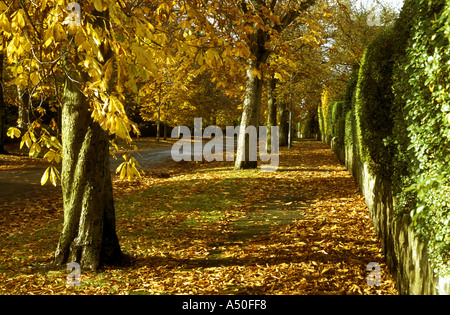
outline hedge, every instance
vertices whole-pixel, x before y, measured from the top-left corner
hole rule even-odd
[[[332,100],[328,100],[326,97],[322,99],[322,102],[318,109],[319,128],[321,133],[324,138],[333,136],[333,111],[334,101]]]
[[[397,213],[399,217],[408,216],[417,233],[427,244],[427,250],[433,266],[438,275],[449,275],[450,247],[450,65],[450,5],[444,0],[406,0],[399,19],[393,28],[382,31],[372,43],[366,48],[360,64],[360,68],[355,70],[349,79],[342,102],[334,102],[333,112],[330,116],[328,103],[327,112],[322,112],[322,130],[338,138],[342,145],[353,148],[353,153],[359,155],[357,159],[369,165],[369,171],[386,180],[391,182],[397,201]],[[333,129],[329,128],[330,119]]]
[[[385,179],[389,180],[391,171],[392,160],[392,150],[391,146],[386,144],[385,139],[392,134],[393,122],[391,110],[394,97],[392,91],[392,76],[399,40],[396,38],[394,30],[390,29],[381,32],[373,42],[367,48],[362,58],[355,95],[354,104],[354,111],[357,129],[356,130],[360,145],[359,152],[362,162],[366,162],[369,166],[369,171],[378,175]]]
[[[397,106],[402,109],[403,118],[398,114],[395,118],[397,125],[406,126],[407,138],[399,134],[394,135],[393,140],[397,146],[396,159],[399,163],[409,161],[406,170],[409,177],[399,176],[403,180],[404,190],[398,194],[402,202],[399,210],[410,215],[417,232],[428,242],[428,251],[436,269],[443,274],[448,272],[448,261],[450,257],[450,117],[450,5],[443,0],[415,0],[406,2],[406,8],[413,13],[413,30],[404,55],[399,61],[399,65],[395,75],[395,86]]]
[[[341,145],[344,143],[345,131],[345,120],[344,101],[338,101],[333,103],[332,114],[332,129],[331,136],[336,138],[337,140],[337,144]]]

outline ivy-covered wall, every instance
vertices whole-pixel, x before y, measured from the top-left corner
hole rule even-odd
[[[395,268],[404,289],[417,287],[421,277],[427,278],[422,289],[415,289],[410,292],[436,293],[433,284],[440,277],[450,276],[450,71],[450,4],[443,0],[405,0],[404,7],[394,28],[383,31],[367,48],[360,63],[360,68],[355,70],[348,83],[343,102],[334,102],[330,119],[329,106],[321,106],[321,125],[322,139],[333,138],[331,142],[338,156],[343,149],[345,163],[355,176],[368,200],[375,200],[371,207],[374,214],[373,218],[379,226],[386,248],[392,251],[391,267]],[[402,241],[404,233],[408,234],[410,243]],[[407,246],[410,250],[405,252],[402,246]],[[414,267],[413,261],[422,265]],[[415,261],[412,256],[422,257]],[[408,281],[417,285],[409,286]]]
[[[408,1],[415,14],[413,20],[413,32],[407,45],[406,52],[399,60],[399,64],[396,70],[394,90],[397,96],[397,105],[399,109],[395,118],[399,125],[407,127],[404,134],[395,134],[390,142],[397,145],[397,163],[408,161],[404,170],[407,176],[399,176],[402,190],[398,194],[403,206],[399,210],[405,215],[409,215],[418,234],[428,242],[428,250],[434,266],[440,274],[449,274],[450,246],[450,56],[450,3],[444,0],[424,1],[416,1]]]

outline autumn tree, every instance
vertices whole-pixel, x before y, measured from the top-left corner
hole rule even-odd
[[[324,59],[323,70],[325,72],[324,83],[332,97],[337,99],[341,98],[347,82],[352,71],[359,68],[361,58],[366,47],[377,35],[382,30],[392,25],[398,14],[395,9],[382,1],[378,1],[376,5],[382,9],[375,11],[373,7],[361,5],[349,0],[332,0],[328,5],[330,16],[325,22],[324,29],[324,38],[323,55]]]
[[[388,6],[382,6],[379,24],[372,24],[369,20],[372,13],[371,8],[356,5],[354,1],[340,0],[332,1],[322,2],[308,11],[308,15],[302,17],[303,23],[298,22],[283,33],[283,42],[290,48],[282,50],[290,53],[277,53],[272,62],[276,65],[275,70],[283,80],[278,81],[276,95],[279,120],[283,119],[284,124],[280,125],[280,145],[287,144],[287,117],[289,110],[289,97],[293,94],[294,104],[291,113],[295,120],[304,122],[317,119],[317,106],[321,101],[322,92],[326,90],[330,99],[341,99],[346,83],[352,71],[357,68],[366,45],[376,36],[381,29],[391,24],[396,15],[393,9]],[[292,83],[288,78],[292,74]],[[313,43],[306,45],[308,41]]]
[[[56,263],[62,263],[72,260],[80,261],[83,265],[95,270],[99,264],[120,262],[122,256],[115,231],[114,207],[108,155],[108,131],[121,138],[129,139],[129,131],[136,126],[128,120],[122,101],[120,92],[126,87],[136,92],[136,80],[132,77],[147,79],[158,69],[152,58],[155,54],[155,50],[150,50],[145,45],[147,41],[159,42],[153,35],[153,26],[145,19],[137,14],[129,16],[123,13],[128,8],[118,3],[101,3],[94,1],[94,7],[86,10],[92,14],[86,16],[86,32],[80,42],[86,43],[90,36],[98,41],[87,46],[86,53],[90,58],[80,57],[77,51],[73,51],[72,64],[66,67],[67,79],[64,93],[63,116],[63,170],[62,175],[65,217],[65,223],[56,254]],[[86,69],[78,67],[80,59],[90,66]],[[77,82],[88,82],[89,78],[94,82],[83,85]],[[74,35],[75,44],[79,32]],[[158,45],[165,44],[162,38]],[[114,33],[118,28],[120,33]],[[158,11],[164,15],[165,11]],[[92,74],[93,70],[99,73]],[[84,156],[80,161],[79,156]]]
[[[226,117],[228,122],[234,122],[237,106],[235,100],[240,99],[244,88],[243,77],[245,64],[241,61],[248,58],[249,50],[240,40],[240,28],[234,23],[238,13],[232,2],[222,1],[210,1],[204,2],[186,1],[178,5],[174,2],[165,6],[166,18],[158,23],[155,27],[165,39],[165,48],[157,58],[158,72],[154,82],[146,82],[139,90],[140,108],[145,120],[157,121],[158,117],[174,125],[189,125],[194,117],[202,117],[208,120],[211,116]],[[152,41],[148,45],[155,45]]]
[[[207,125],[218,125],[223,126],[232,125],[240,113],[238,111],[238,106],[240,102],[240,97],[236,95],[240,90],[239,85],[228,91],[224,88],[219,88],[214,81],[210,72],[204,72],[193,79],[187,87],[187,90],[184,97],[185,99],[194,110],[186,116],[190,118],[199,117],[205,117]]]
[[[246,32],[245,37],[245,41],[251,53],[250,57],[247,59],[246,84],[241,123],[241,129],[238,142],[238,145],[235,169],[256,168],[258,162],[249,160],[249,141],[244,131],[249,126],[259,126],[259,121],[262,91],[263,84],[262,77],[263,64],[265,65],[270,55],[277,46],[272,44],[276,42],[277,37],[295,21],[303,11],[315,4],[315,0],[300,1],[295,3],[275,0],[271,1],[257,0],[249,0],[240,2],[240,10],[243,19]]]
[[[5,122],[4,115],[5,105],[3,87],[3,72],[4,54],[2,50],[0,53],[0,154],[4,154],[5,152],[4,144],[5,130]]]
[[[315,6],[304,12],[284,30],[277,40],[276,47],[269,58],[265,68],[267,84],[267,127],[279,124],[279,146],[288,146],[289,126],[289,116],[293,120],[306,105],[310,104],[309,97],[321,89],[307,84],[308,80],[314,79],[320,82],[322,74],[320,69],[322,61],[321,46],[323,42],[323,23],[330,17],[324,2],[317,2]],[[298,104],[302,104],[302,109],[299,108]]]
[[[290,28],[295,28],[299,25],[306,25],[305,20],[299,19],[316,1],[302,1],[294,3],[285,1],[214,1],[201,2],[187,1],[180,6],[172,5],[167,7],[168,17],[165,22],[164,27],[171,30],[167,38],[177,46],[174,50],[178,52],[188,50],[195,51],[193,61],[196,65],[189,70],[192,79],[208,70],[212,80],[220,90],[226,90],[228,86],[234,85],[239,88],[242,84],[231,78],[244,71],[242,116],[240,120],[241,128],[235,169],[257,167],[257,161],[249,161],[248,154],[248,144],[244,130],[249,126],[259,126],[263,78],[270,55],[281,50],[290,50],[289,46],[283,45],[286,38],[282,35]],[[186,46],[179,47],[180,40],[172,40],[181,34],[190,43]],[[146,93],[154,99],[158,97],[158,88],[153,87],[146,90],[153,90],[153,93]],[[308,36],[308,28],[304,27],[302,37]],[[163,76],[158,81],[165,81]],[[178,76],[169,75],[172,79]],[[160,65],[166,69],[171,67]]]
[[[158,37],[154,28],[143,11],[126,1],[111,1],[95,0],[69,6],[66,1],[44,1],[38,5],[27,1],[1,2],[0,22],[3,30],[7,32],[9,43],[6,51],[9,65],[16,73],[15,83],[20,87],[32,87],[33,94],[48,93],[56,75],[64,78],[64,86],[54,86],[55,93],[62,98],[62,146],[54,132],[38,121],[31,123],[30,128],[22,137],[22,145],[28,146],[33,156],[45,151],[44,158],[53,163],[63,160],[61,177],[64,208],[64,225],[55,254],[55,263],[59,265],[74,261],[80,262],[82,267],[95,270],[102,264],[120,263],[123,257],[115,230],[114,204],[109,166],[109,133],[130,141],[130,131],[137,128],[127,117],[122,93],[125,88],[136,92],[137,80],[149,80],[157,69],[153,59],[158,52],[148,44],[153,42],[162,47],[165,41]],[[50,166],[43,175],[42,182],[49,180],[55,184],[59,174],[54,166]],[[159,7],[166,3],[160,3],[154,7],[154,17],[162,16],[167,13]]]

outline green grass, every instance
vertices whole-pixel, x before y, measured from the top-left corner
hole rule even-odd
[[[146,188],[134,195],[119,199],[116,203],[116,216],[118,221],[117,225],[123,236],[130,236],[151,241],[153,245],[161,241],[179,237],[182,233],[194,229],[207,229],[218,224],[229,215],[238,212],[234,209],[240,206],[245,199],[244,195],[240,192],[233,179],[216,180],[211,182],[199,180],[181,178],[165,182]]]

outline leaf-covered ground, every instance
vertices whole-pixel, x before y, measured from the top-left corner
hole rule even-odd
[[[146,173],[142,180],[132,183],[114,180],[118,233],[123,251],[132,257],[130,267],[106,268],[95,273],[81,271],[81,287],[66,287],[67,271],[47,269],[56,245],[62,223],[62,211],[60,194],[37,195],[33,200],[1,207],[0,226],[0,294],[338,294],[397,294],[364,202],[354,180],[325,144],[315,141],[300,141],[291,150],[281,149],[280,166],[277,172],[262,172],[258,170],[234,171],[231,162],[179,163],[169,162],[162,168]],[[381,267],[381,286],[368,287],[366,266],[371,262],[378,262]]]

